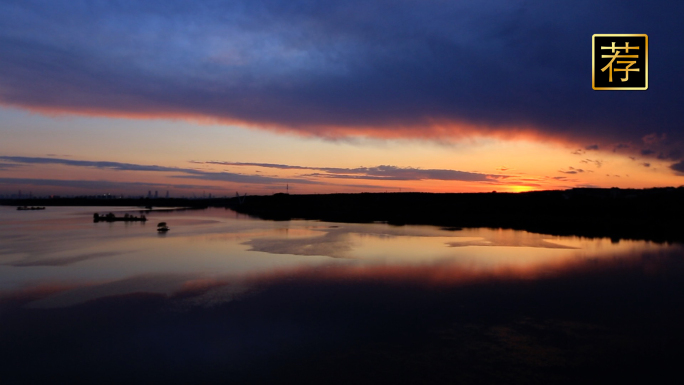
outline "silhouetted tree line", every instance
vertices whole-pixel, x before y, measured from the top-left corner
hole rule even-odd
[[[574,189],[562,191],[547,191],[520,193],[369,193],[353,194],[252,196],[241,205],[235,198],[228,204],[233,210],[261,218],[274,220],[305,219],[339,222],[373,222],[380,221],[395,225],[412,224],[434,225],[452,228],[473,227],[508,228],[557,235],[573,235],[591,237],[609,237],[616,241],[620,239],[644,239],[659,242],[684,242],[684,187],[636,190],[632,189]]]
[[[100,222],[109,222],[122,221],[126,222],[133,221],[140,221],[144,222],[148,220],[144,214],[139,217],[128,214],[126,214],[122,217],[117,217],[111,212],[105,215],[101,215],[97,213],[93,214],[93,220],[95,223]]]

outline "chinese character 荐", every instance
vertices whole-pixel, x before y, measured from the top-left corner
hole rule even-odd
[[[635,61],[616,60],[616,59],[629,58],[638,58],[638,55],[630,55],[622,54],[619,50],[624,49],[624,53],[629,53],[629,50],[638,50],[640,47],[630,47],[628,42],[626,42],[624,47],[615,47],[616,42],[612,42],[612,46],[601,46],[602,50],[608,49],[612,50],[613,55],[602,55],[602,58],[611,58],[610,62],[600,70],[604,73],[607,68],[609,71],[609,82],[612,82],[613,75],[613,71],[618,71],[625,72],[625,77],[620,79],[623,83],[628,80],[630,71],[640,72],[640,68],[630,68],[637,62]],[[613,68],[614,61],[617,64],[627,64],[626,68]]]

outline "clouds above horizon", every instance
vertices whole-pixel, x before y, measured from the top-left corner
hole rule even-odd
[[[665,1],[459,1],[362,1],[258,0],[225,2],[145,1],[97,2],[1,0],[0,9],[0,103],[41,112],[132,117],[205,119],[331,138],[359,136],[446,140],[473,135],[489,135],[506,138],[529,134],[545,140],[573,141],[589,150],[622,146],[622,151],[679,162],[684,154],[684,132],[679,111],[684,77],[678,75],[684,55],[679,46],[684,34],[679,25],[684,3]],[[590,46],[593,33],[648,33],[651,45],[648,92],[596,92],[590,88]]]
[[[471,181],[489,181],[497,179],[504,179],[508,176],[500,175],[461,171],[449,169],[425,169],[410,167],[400,167],[388,165],[383,165],[372,167],[344,168],[324,167],[314,167],[290,165],[265,163],[252,163],[234,162],[214,161],[200,162],[194,161],[191,163],[202,164],[209,164],[229,166],[250,166],[268,168],[295,170],[307,170],[322,171],[325,173],[304,174],[301,176],[310,176],[328,178],[351,179],[392,180],[414,180]]]
[[[671,165],[671,169],[675,171],[678,174],[684,176],[684,161],[681,161]]]
[[[347,184],[329,183],[325,179],[350,180],[399,181],[421,181],[426,180],[476,182],[491,184],[503,182],[508,176],[446,169],[425,169],[384,165],[372,167],[344,168],[316,167],[277,164],[209,161],[209,162],[190,161],[191,164],[243,167],[254,167],[287,170],[302,170],[319,172],[283,177],[277,175],[269,176],[220,171],[211,171],[192,168],[171,167],[106,161],[93,161],[57,158],[10,156],[0,156],[0,160],[11,167],[37,165],[56,165],[128,172],[150,172],[161,173],[170,178],[170,183],[132,182],[124,182],[101,180],[67,180],[48,178],[43,179],[31,178],[0,178],[0,184],[5,185],[57,186],[89,190],[125,188],[153,189],[158,188],[195,189],[200,188],[205,189],[218,187],[209,185],[179,184],[174,181],[180,179],[213,182],[224,182],[258,186],[262,188],[281,187],[285,185],[338,186],[374,189],[387,189],[385,185],[373,185],[353,183]]]
[[[79,191],[91,191],[95,190],[101,192],[104,190],[111,190],[126,189],[137,188],[143,190],[159,188],[164,189],[170,188],[183,189],[213,188],[216,186],[183,184],[171,184],[140,182],[127,182],[100,180],[86,180],[74,179],[70,180],[41,178],[0,178],[0,185],[7,185],[13,188],[24,185],[28,186],[43,187],[60,187],[73,188]]]
[[[18,164],[30,164],[37,165],[52,164],[79,167],[84,167],[122,171],[144,171],[153,172],[176,173],[172,178],[182,178],[203,180],[255,184],[280,184],[293,183],[312,184],[317,182],[304,179],[292,178],[282,178],[224,172],[214,172],[188,168],[167,167],[154,165],[144,165],[128,163],[105,161],[89,161],[69,159],[36,157],[0,156],[0,160],[11,162]],[[184,187],[193,187],[190,185],[184,185]]]

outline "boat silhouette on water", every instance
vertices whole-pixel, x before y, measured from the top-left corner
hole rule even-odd
[[[165,233],[169,231],[171,229],[167,226],[166,222],[159,222],[157,226],[157,231],[161,233]]]

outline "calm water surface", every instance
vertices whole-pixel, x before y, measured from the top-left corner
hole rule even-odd
[[[13,207],[0,207],[0,290],[4,292],[29,289],[43,285],[86,285],[87,289],[70,291],[42,304],[55,306],[76,303],[101,296],[143,291],[148,292],[171,293],[185,284],[201,279],[238,278],[315,266],[341,265],[354,267],[429,266],[441,265],[476,272],[514,271],[529,274],[548,272],[574,262],[586,260],[626,258],[643,253],[672,250],[678,246],[639,241],[550,236],[521,231],[490,229],[443,229],[431,226],[392,226],[385,224],[350,224],[300,220],[280,222],[255,219],[224,209],[154,211],[147,213],[148,222],[92,223],[92,213],[139,214],[138,208],[86,207],[49,207],[43,211],[18,211]],[[156,232],[156,224],[166,221],[172,230],[164,235]]]
[[[12,207],[0,207],[0,371],[3,384],[224,384],[228,383],[365,384],[541,383],[548,384],[609,383],[667,383],[680,375],[684,329],[684,257],[681,246],[638,241],[549,236],[519,231],[484,229],[442,229],[431,226],[392,226],[385,224],[350,224],[313,221],[262,221],[221,209],[149,212],[147,223],[92,223],[93,212],[141,215],[137,208],[49,207],[43,211],[18,211]],[[165,235],[156,232],[157,222],[167,222],[171,230]]]

